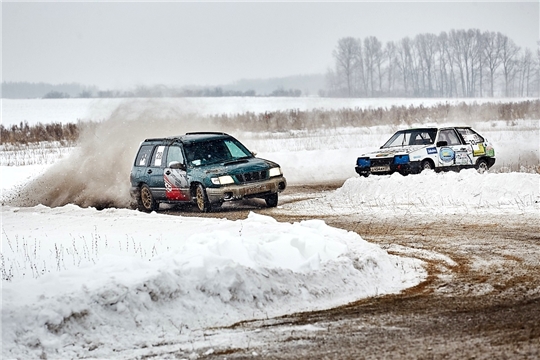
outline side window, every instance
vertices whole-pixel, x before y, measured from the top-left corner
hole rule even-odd
[[[137,155],[135,163],[135,166],[147,166],[153,149],[153,145],[142,145]]]
[[[177,161],[183,164],[185,163],[181,148],[180,146],[170,146],[168,150],[166,165],[167,166],[173,161]]]
[[[159,167],[161,167],[163,162],[163,158],[165,147],[166,146],[158,146],[152,157],[152,161],[151,162],[152,166]]]
[[[450,129],[446,130],[441,130],[440,133],[439,141],[446,141],[448,145],[458,145],[462,144],[458,137],[454,130]]]
[[[484,138],[477,133],[471,129],[467,128],[457,128],[458,131],[464,139],[466,143],[470,143],[475,144],[482,143],[484,142]]]
[[[411,145],[426,145],[434,143],[432,138],[433,134],[426,131],[423,132],[421,132],[417,133],[414,137],[414,141],[412,138],[411,141]]]

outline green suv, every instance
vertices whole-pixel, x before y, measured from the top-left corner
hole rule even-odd
[[[201,212],[208,212],[221,206],[224,202],[252,198],[264,199],[268,207],[275,207],[278,203],[278,193],[286,189],[286,181],[278,164],[257,157],[235,138],[225,133],[197,132],[174,137],[146,139],[141,143],[133,165],[130,177],[131,185],[131,196],[137,203],[139,210],[147,212],[158,210],[160,203],[178,204],[185,203],[195,203]]]

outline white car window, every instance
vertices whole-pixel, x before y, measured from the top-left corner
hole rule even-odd
[[[439,141],[446,141],[449,146],[454,145],[460,145],[461,143],[458,136],[457,135],[453,129],[448,129],[444,130],[440,131]]]

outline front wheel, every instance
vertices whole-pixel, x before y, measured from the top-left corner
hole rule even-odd
[[[211,211],[211,205],[208,199],[208,197],[205,189],[202,184],[198,184],[196,190],[196,203],[198,208],[200,212],[206,213]]]
[[[478,172],[478,173],[482,174],[488,171],[489,168],[486,160],[484,159],[480,159],[475,166]]]
[[[140,192],[140,196],[138,200],[138,207],[140,211],[148,212],[149,213],[158,209],[158,204],[155,200],[153,196],[149,187],[145,184],[141,186]]]
[[[269,196],[265,197],[265,200],[267,207],[277,207],[278,201],[278,193],[273,193],[275,194],[267,195]]]

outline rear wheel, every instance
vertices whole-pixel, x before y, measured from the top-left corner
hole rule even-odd
[[[196,190],[196,203],[198,208],[201,212],[206,213],[211,211],[211,205],[208,199],[206,191],[202,184],[198,184]]]
[[[476,167],[477,171],[481,174],[487,172],[489,168],[488,165],[487,161],[484,159],[480,159],[477,163],[475,167]]]
[[[140,190],[140,196],[138,200],[138,207],[140,211],[149,212],[150,212],[154,211],[158,209],[158,204],[155,200],[153,196],[149,187],[146,184],[142,185],[142,186]]]
[[[434,170],[434,166],[432,162],[429,160],[424,160],[421,162],[420,171],[421,172],[425,170]]]
[[[273,193],[275,194],[267,195],[269,196],[265,197],[265,200],[267,207],[277,207],[278,201],[278,193]]]

